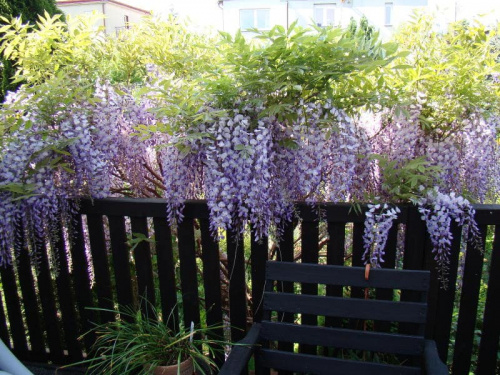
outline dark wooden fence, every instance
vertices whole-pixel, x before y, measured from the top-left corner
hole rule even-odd
[[[95,339],[92,335],[80,336],[92,327],[91,322],[116,320],[113,314],[86,309],[90,307],[115,308],[117,303],[128,306],[142,296],[161,307],[164,316],[173,315],[169,323],[175,330],[180,316],[185,324],[218,324],[229,319],[231,340],[236,341],[243,337],[248,326],[248,316],[261,320],[261,297],[264,286],[264,265],[269,253],[268,240],[246,239],[239,233],[227,233],[226,241],[216,242],[210,234],[207,205],[203,202],[187,202],[183,221],[174,232],[165,221],[165,205],[162,200],[142,199],[107,199],[82,202],[80,212],[74,219],[73,230],[59,226],[59,234],[50,241],[39,239],[35,242],[38,252],[38,273],[34,272],[33,259],[28,253],[33,250],[21,235],[17,245],[18,259],[14,267],[1,269],[0,337],[22,360],[67,363],[81,360]],[[477,358],[476,374],[494,374],[498,369],[498,350],[500,327],[500,206],[476,206],[476,218],[484,239],[488,230],[494,231],[491,255],[484,267],[485,255],[471,248],[465,259],[460,259],[461,234],[459,228],[454,228],[453,250],[449,274],[449,287],[445,290],[439,287],[425,226],[415,207],[403,207],[387,243],[384,268],[430,269],[433,273],[427,336],[436,340],[440,355],[451,367],[453,374],[469,374],[478,319],[483,321]],[[348,204],[323,204],[321,210],[299,203],[296,209],[301,222],[288,225],[274,254],[278,260],[345,265],[362,265],[364,216],[356,214]],[[489,274],[485,307],[478,310],[483,270]],[[456,299],[459,303],[454,342],[449,355],[449,344]],[[60,261],[57,273],[49,261],[49,248]],[[226,271],[230,281],[228,288],[221,288],[221,279]],[[136,241],[132,252],[130,239],[140,238],[139,233],[150,240]],[[376,294],[376,298],[391,299],[394,292]],[[313,287],[303,293],[317,294],[318,290]],[[404,252],[398,253],[398,242],[404,245]],[[401,295],[402,299],[411,300],[412,295]],[[333,295],[337,291],[327,288],[326,293]],[[226,267],[221,268],[220,253]],[[362,290],[351,290],[355,294],[361,294]],[[283,285],[284,290],[294,285]],[[320,244],[320,238],[329,238]]]

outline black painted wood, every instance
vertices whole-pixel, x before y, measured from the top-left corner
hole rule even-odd
[[[274,280],[305,282],[320,284],[335,285],[348,285],[363,288],[367,287],[378,288],[387,288],[402,289],[421,291],[426,291],[429,285],[430,276],[428,271],[407,270],[403,272],[399,270],[391,269],[372,269],[370,273],[370,277],[368,281],[364,278],[365,271],[363,267],[347,267],[331,265],[305,264],[295,264],[275,262],[267,262],[267,278]]]
[[[0,273],[2,282],[2,286],[6,303],[6,307],[14,349],[15,354],[22,359],[26,359],[28,356],[28,352],[27,341],[25,333],[25,329],[22,318],[21,305],[19,298],[14,271],[12,267],[0,267]]]
[[[94,214],[89,214],[87,217],[87,222],[91,254],[95,280],[94,290],[97,296],[98,304],[98,308],[106,310],[114,310],[112,290],[108,257],[104,233],[103,220],[102,215]],[[115,320],[114,313],[107,311],[99,311],[99,318],[101,323],[110,322]]]
[[[466,256],[462,291],[460,301],[459,317],[458,317],[456,337],[453,360],[453,375],[468,375],[470,370],[473,341],[477,312],[478,300],[483,262],[483,255],[480,250],[468,243]],[[479,228],[483,242],[483,249],[487,230],[487,226],[481,225]]]
[[[389,321],[411,322],[421,324],[425,322],[427,312],[425,303],[409,302],[397,302],[359,299],[355,298],[346,298],[291,294],[285,293],[264,293],[264,308],[273,311],[294,312],[304,314],[310,314],[351,318],[358,319],[371,319]]]
[[[425,339],[421,336],[415,336],[383,333],[358,330],[354,330],[316,326],[316,327],[285,323],[268,322],[264,321],[261,328],[261,337],[266,340],[280,340],[295,343],[304,343],[312,345],[317,345],[340,348],[400,354],[415,355],[420,356],[423,354]]]
[[[199,219],[201,235],[202,247],[203,276],[205,295],[205,302],[206,320],[207,326],[218,327],[209,332],[209,337],[220,340],[224,338],[222,326],[221,287],[220,282],[214,282],[220,279],[220,267],[219,246],[210,232],[210,225],[207,219]],[[215,362],[220,367],[224,362],[224,352],[217,352],[215,358]]]
[[[303,354],[298,354],[264,349],[259,351],[257,355],[260,357],[260,360],[266,367],[277,368],[304,373],[313,373],[317,375],[335,375],[358,374],[383,375],[400,375],[421,374],[421,369],[412,367],[405,367],[366,362],[360,362]]]
[[[73,294],[73,289],[69,273],[68,259],[63,236],[63,223],[59,220],[53,224],[54,229],[51,234],[51,245],[59,264],[59,269],[55,279],[63,329],[65,347],[68,352],[68,358],[70,362],[76,362],[83,359],[82,349],[78,340],[78,334],[77,319]]]
[[[70,251],[73,263],[73,282],[75,290],[75,298],[79,314],[79,335],[83,335],[83,342],[87,351],[89,351],[95,341],[95,334],[91,329],[93,326],[92,322],[97,322],[94,310],[90,309],[95,306],[90,287],[89,263],[86,255],[81,214],[77,214],[72,217],[71,224],[68,229],[70,241],[69,240]]]
[[[165,218],[159,218],[155,217],[153,220],[155,235],[158,270],[159,285],[160,291],[161,305],[163,317],[166,317],[167,324],[174,332],[178,332],[180,322],[177,301],[177,287],[175,275],[175,266],[173,252],[171,230]]]
[[[277,252],[277,260],[284,262],[294,262],[294,230],[297,224],[295,220],[292,222],[287,222],[283,230],[283,234],[280,240]],[[293,282],[282,281],[278,283],[277,287],[279,291],[287,293],[293,293],[294,289]],[[296,316],[292,313],[287,312],[278,314],[278,321],[290,323],[294,322]],[[278,349],[283,351],[294,352],[293,343],[282,341],[278,341]],[[279,375],[291,375],[291,373],[286,371],[279,371]],[[266,282],[273,282],[270,280]]]
[[[243,237],[241,234],[229,231],[227,233],[227,251],[228,261],[229,283],[229,300],[230,308],[231,338],[232,341],[238,341],[244,338],[246,330],[246,314],[247,310],[246,297],[245,266]]]
[[[166,209],[166,201],[163,199],[149,198],[108,198],[104,199],[81,199],[80,212],[87,215],[100,215],[105,214],[111,216],[146,217],[165,217]],[[184,216],[188,218],[209,218],[209,210],[206,201],[201,200],[193,201],[187,200],[185,203],[185,208],[183,212]]]
[[[389,232],[387,241],[386,243],[384,261],[381,265],[382,268],[393,269],[395,268],[397,246],[397,242],[398,226],[394,223]],[[394,299],[394,290],[390,288],[378,288],[375,293],[375,298],[381,300],[386,300],[390,301]],[[382,332],[389,332],[391,328],[391,322],[375,321],[374,326],[375,330]]]
[[[319,229],[317,221],[303,221],[301,225],[301,241],[302,263],[318,264],[319,242]],[[318,295],[318,287],[317,283],[310,283],[308,277],[304,280],[294,280],[302,282],[301,289],[301,293],[304,295]],[[301,319],[301,324],[312,325],[317,325],[318,321],[318,317],[312,312],[308,314],[302,314]],[[306,345],[299,345],[299,352],[306,354],[316,354],[317,350],[316,346]],[[296,311],[290,310],[288,312],[294,312]],[[315,208],[311,208],[312,211]]]
[[[193,220],[185,217],[182,222],[178,224],[178,239],[180,268],[180,272],[182,295],[184,314],[184,323],[187,328],[192,322],[199,327],[200,321],[199,300],[197,278],[197,270],[195,254],[195,244]]]
[[[363,266],[362,256],[364,252],[364,244],[363,239],[364,227],[364,223],[356,223],[355,221],[353,228],[353,239],[352,262],[352,266],[360,267]],[[350,292],[350,296],[354,298],[363,298],[364,294],[364,288],[352,286]],[[364,321],[357,319],[349,319],[349,325],[351,329],[364,329]]]
[[[500,326],[500,298],[500,272],[498,271],[500,268],[500,225],[496,225],[495,230],[494,239],[490,265],[489,272],[488,288],[484,315],[482,331],[479,351],[478,362],[476,373],[480,375],[494,374],[500,366],[498,362],[497,355],[499,348]]]
[[[129,249],[127,245],[127,237],[124,217],[116,216],[108,216],[109,228],[110,233],[111,249],[113,257],[113,264],[116,290],[118,303],[122,306],[133,306],[134,302],[134,298],[132,288],[132,276],[130,270],[130,260]],[[120,317],[124,319],[130,319],[132,318],[127,315]]]
[[[104,199],[81,199],[81,212],[84,214],[98,214],[104,212],[109,215],[124,216],[164,217],[166,209],[165,199],[147,198],[108,198]],[[348,203],[323,203],[317,206],[326,213],[326,221],[343,223],[347,222],[364,223],[364,215],[358,215],[352,208],[352,204]],[[498,211],[498,205],[473,205],[476,211],[476,219],[479,224],[486,224],[495,225],[500,224],[500,211]],[[185,203],[185,209],[184,213],[185,217],[195,218],[209,218],[209,212],[208,207],[205,200],[187,200]],[[305,220],[313,221],[317,219],[317,215],[316,211],[310,209],[310,205],[303,202],[296,202],[297,213]],[[412,206],[404,206],[400,206],[401,212],[398,216],[398,222],[406,222],[408,213],[416,209]],[[361,208],[366,211],[366,206],[362,204]]]
[[[336,223],[328,222],[328,232],[329,240],[327,246],[327,265],[336,265],[341,266],[344,264],[345,252],[346,227],[345,223]],[[343,285],[326,285],[326,296],[334,296],[341,297],[343,294]],[[325,322],[325,327],[341,327],[341,318],[326,317]]]
[[[153,279],[153,275],[151,254],[149,242],[146,239],[138,243],[133,252],[136,270],[139,297],[146,300],[154,307],[156,303]],[[144,236],[144,238],[149,238],[147,218],[131,216],[131,223],[132,237],[136,238],[135,234],[139,234]],[[146,312],[147,307],[144,300],[141,303],[141,308]]]
[[[256,240],[254,231],[251,235],[251,263],[252,291],[252,314],[254,322],[260,322],[262,319],[262,300],[265,282],[265,264],[268,259],[268,239],[267,237]]]
[[[454,307],[456,288],[456,284],[460,250],[461,236],[461,228],[459,228],[453,224],[451,229],[453,237],[451,248],[448,282],[446,288],[440,287],[437,292],[436,313],[435,319],[436,323],[434,327],[432,339],[435,340],[439,355],[442,361],[446,362],[448,357],[448,349],[449,345],[453,311]]]
[[[41,313],[35,289],[35,282],[32,271],[31,260],[22,224],[16,226],[16,240],[15,247],[18,255],[17,260],[17,272],[19,283],[21,289],[27,328],[28,328],[30,344],[30,360],[42,362],[46,361],[48,358],[45,347],[41,322]]]
[[[64,363],[64,356],[62,342],[62,333],[56,305],[56,297],[48,260],[46,247],[44,239],[35,238],[34,242],[35,251],[38,256],[38,277],[37,275],[38,288],[43,314],[48,347],[50,352],[49,358],[55,363]]]
[[[424,255],[425,253],[424,264],[424,269],[430,270],[431,275],[428,299],[428,315],[425,335],[427,339],[432,339],[435,328],[439,323],[437,320],[437,310],[438,304],[439,290],[442,286],[441,280],[439,280],[434,253],[432,251],[433,247],[429,236],[426,232],[425,237]]]
[[[407,220],[405,224],[405,241],[403,259],[403,268],[406,270],[419,270],[424,269],[424,255],[426,239],[426,227],[425,223],[421,218],[421,216],[416,207],[412,207],[408,209]],[[419,301],[419,294],[414,291],[407,290],[403,290],[400,297],[401,301]],[[408,334],[417,332],[418,327],[411,324],[401,323],[399,326],[399,332]]]

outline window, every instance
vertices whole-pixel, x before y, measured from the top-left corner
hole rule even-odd
[[[270,29],[270,9],[241,9],[240,12],[240,28],[243,30],[247,30],[252,28],[256,28],[260,30],[265,30]]]
[[[387,2],[389,3],[385,3],[385,25],[387,26],[391,26],[393,21],[392,18],[393,7],[393,3],[391,2]]]
[[[317,26],[322,27],[335,25],[335,16],[336,4],[314,4],[314,20]]]
[[[126,15],[124,17],[125,28],[128,29],[130,28],[129,17],[130,16]]]

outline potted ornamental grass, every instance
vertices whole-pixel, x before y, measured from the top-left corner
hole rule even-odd
[[[223,351],[224,341],[213,339],[215,335],[213,331],[221,327],[195,328],[193,322],[190,327],[180,326],[177,331],[172,330],[167,323],[171,316],[165,322],[151,304],[147,303],[147,308],[140,309],[129,307],[121,307],[116,310],[94,309],[100,311],[107,311],[119,316],[115,321],[98,324],[89,332],[94,332],[97,337],[89,358],[77,364],[88,366],[88,374],[121,374],[188,375],[211,374],[217,367],[213,359],[216,352]]]

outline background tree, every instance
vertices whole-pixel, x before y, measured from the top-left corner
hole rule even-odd
[[[64,16],[61,10],[57,8],[55,0],[11,0],[7,2],[6,0],[0,0],[0,15],[7,18],[16,17],[21,17],[23,22],[28,22],[34,24],[38,21],[38,15],[43,15],[46,11],[52,16],[60,13],[62,18]],[[1,57],[1,64],[0,87],[0,102],[3,102],[6,92],[14,90],[19,86],[19,83],[13,83],[12,79],[15,70],[13,68],[15,61]]]

